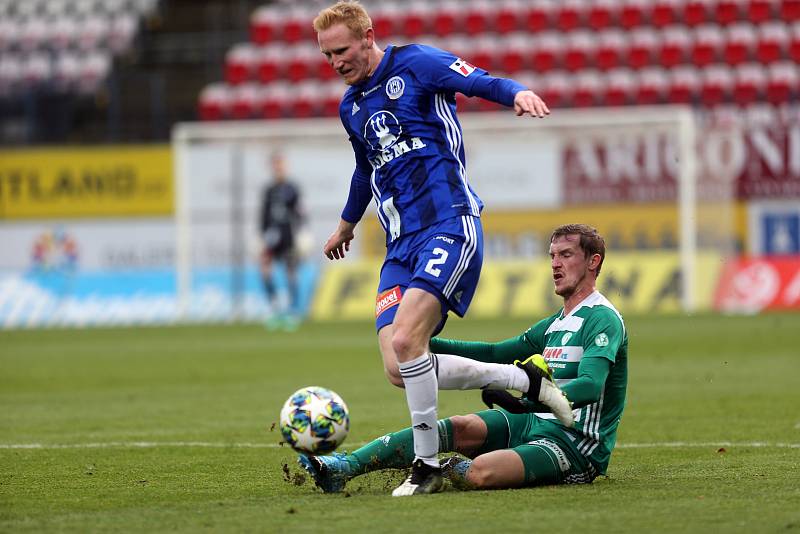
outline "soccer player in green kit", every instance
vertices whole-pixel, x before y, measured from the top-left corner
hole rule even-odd
[[[543,379],[553,378],[572,404],[576,422],[567,428],[544,406],[525,395],[517,397],[504,390],[483,389],[482,399],[491,409],[468,415],[452,417],[438,421],[440,451],[461,453],[468,458],[453,456],[442,461],[443,474],[459,488],[489,489],[567,483],[591,483],[596,476],[606,473],[625,402],[627,379],[627,334],[621,315],[595,287],[605,255],[605,242],[596,230],[586,225],[575,224],[558,227],[552,234],[549,248],[555,293],[563,298],[563,309],[539,321],[521,335],[496,343],[464,341],[435,338],[431,340],[431,351],[453,354],[493,363],[512,363],[529,369],[533,366],[541,370]],[[348,455],[312,456],[301,455],[301,464],[325,493],[341,491],[349,479],[369,471],[410,466],[414,456],[411,428],[378,438]]]

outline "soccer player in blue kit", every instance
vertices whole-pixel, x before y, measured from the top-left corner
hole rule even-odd
[[[371,200],[376,203],[378,218],[385,231],[387,251],[381,272],[376,303],[376,325],[385,371],[391,383],[405,389],[412,422],[415,458],[409,478],[392,493],[397,496],[439,492],[443,484],[438,460],[437,405],[438,389],[505,388],[527,391],[534,381],[531,372],[509,365],[487,364],[456,356],[430,354],[429,340],[442,329],[449,310],[463,317],[477,287],[483,257],[480,215],[483,204],[467,182],[462,131],[456,115],[455,92],[480,97],[513,108],[518,116],[545,117],[550,110],[538,95],[513,80],[495,77],[446,51],[423,45],[378,47],[369,15],[358,2],[341,1],[321,11],[313,22],[321,52],[349,87],[340,104],[340,117],[352,145],[356,162],[349,194],[337,228],[324,245],[324,253],[331,261],[344,258],[355,235],[354,230]],[[554,413],[571,411],[564,397],[552,394],[549,403]],[[540,395],[547,396],[550,381],[537,380],[547,385]]]

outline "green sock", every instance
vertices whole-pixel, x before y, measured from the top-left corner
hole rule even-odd
[[[391,468],[404,468],[410,466],[414,458],[413,435],[411,427],[406,429],[385,435],[361,447],[346,457],[352,468],[351,477],[376,470]],[[453,448],[452,424],[449,419],[438,420],[439,446],[440,452],[450,452]]]

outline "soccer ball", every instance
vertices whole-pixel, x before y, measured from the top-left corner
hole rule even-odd
[[[346,405],[339,395],[332,391],[322,387],[311,386],[302,388],[291,395],[284,404],[280,414],[280,428],[284,441],[298,452],[317,454],[326,454],[335,450],[345,439],[349,431],[349,413]]]

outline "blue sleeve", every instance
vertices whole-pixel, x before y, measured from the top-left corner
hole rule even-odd
[[[459,92],[467,96],[477,96],[509,107],[513,106],[514,98],[517,92],[528,89],[523,85],[511,79],[493,77],[484,70],[474,66],[446,51],[423,45],[415,45],[409,52],[414,64],[414,72],[427,89],[436,92],[440,91]]]
[[[371,165],[362,149],[352,136],[350,139],[356,158],[356,167],[352,176],[350,185],[350,189],[347,201],[341,215],[342,219],[348,222],[355,223],[360,221],[372,197],[370,181],[371,171]]]

